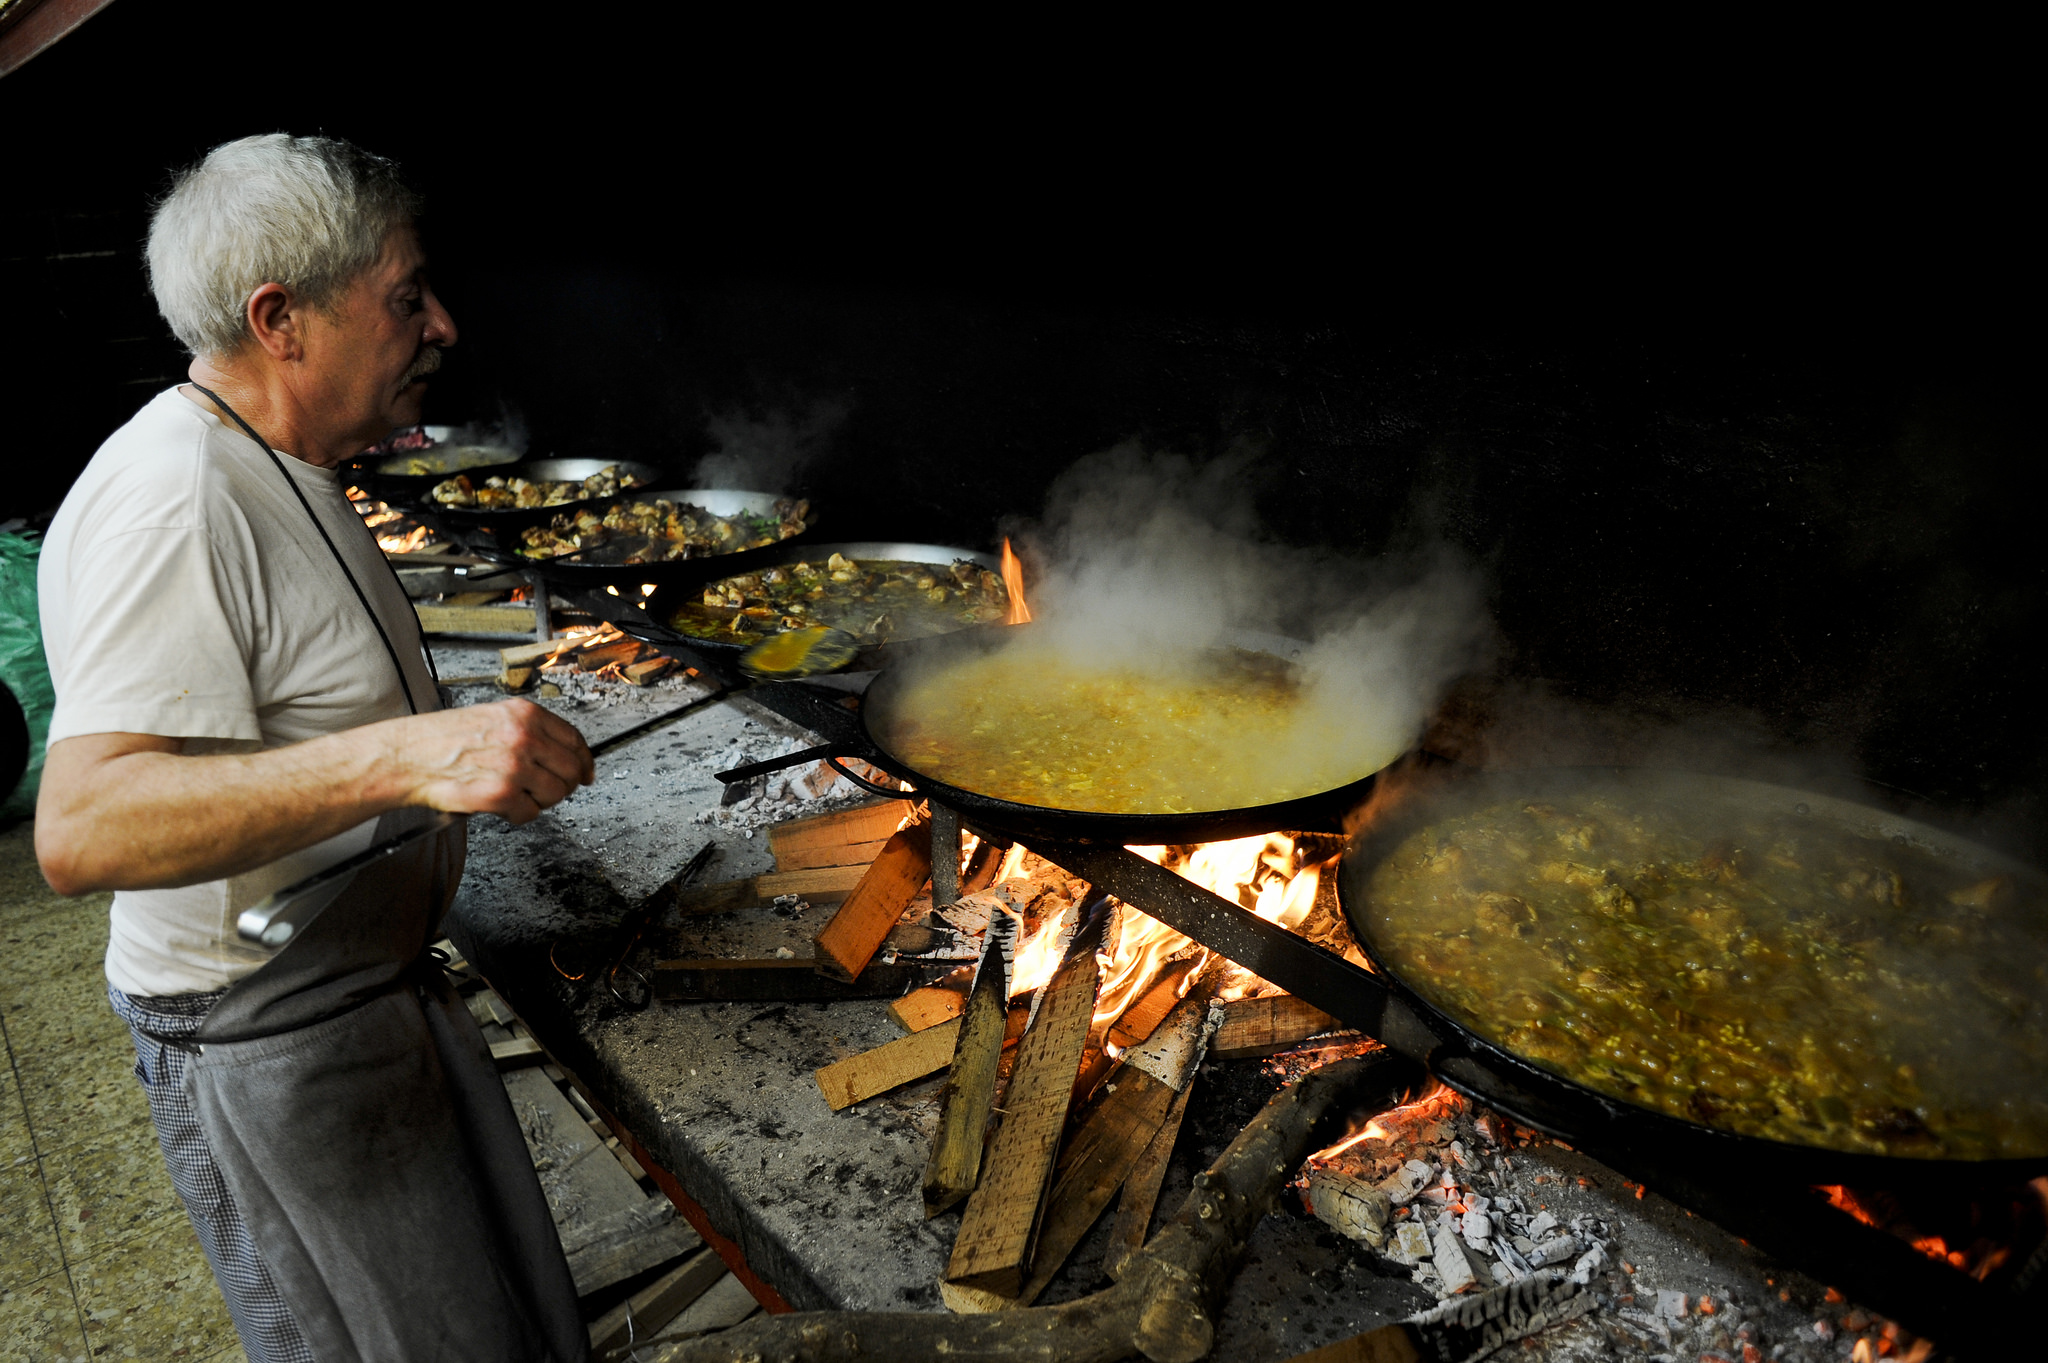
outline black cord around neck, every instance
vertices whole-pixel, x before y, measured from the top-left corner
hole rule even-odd
[[[207,397],[232,419],[266,454],[295,495],[339,567],[376,631],[399,679],[411,714],[420,713],[403,666],[380,617],[368,601],[366,594],[296,480],[283,465],[278,454],[262,436],[216,393],[193,380],[191,386]],[[430,673],[436,673],[431,657],[423,651]]]

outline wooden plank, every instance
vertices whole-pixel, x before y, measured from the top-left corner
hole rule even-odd
[[[536,626],[534,608],[529,604],[454,606],[418,602],[413,605],[422,630],[426,634],[477,634],[492,635],[531,634]]]
[[[1075,937],[1066,957],[1041,995],[1035,1020],[1023,1038],[1005,1098],[1005,1111],[985,1173],[967,1204],[945,1279],[1013,1297],[1024,1286],[1072,1094],[1078,1064],[1092,1018],[1099,975],[1095,957],[1104,918],[1098,913]]]
[[[1180,1000],[1187,978],[1206,958],[1197,957],[1169,964],[1126,1010],[1109,1029],[1106,1039],[1121,1052],[1146,1040]]]
[[[778,871],[791,871],[823,867],[857,866],[864,867],[872,862],[886,844],[886,838],[864,842],[797,848],[787,852],[777,852],[776,859]]]
[[[787,821],[770,827],[767,831],[770,847],[777,860],[778,869],[801,869],[795,866],[783,866],[783,858],[789,853],[822,849],[837,850],[851,845],[884,841],[896,831],[908,810],[903,801],[879,800],[825,814]]]
[[[1281,995],[1238,1000],[1226,1005],[1225,1019],[1212,1040],[1209,1053],[1214,1059],[1239,1059],[1269,1056],[1292,1047],[1309,1037],[1341,1027],[1337,1019],[1292,995]]]
[[[613,663],[624,665],[637,661],[647,649],[637,640],[626,639],[597,647],[578,649],[574,655],[578,669],[587,673],[596,672]]]
[[[812,960],[798,959],[690,959],[656,962],[649,977],[655,997],[668,1001],[774,1001],[890,998],[923,984],[951,968],[951,961],[926,963],[906,961],[872,967],[856,982],[841,981],[817,973]]]
[[[644,661],[636,662],[621,669],[627,681],[636,686],[649,686],[676,667],[675,659],[658,655]]]
[[[729,1274],[718,1254],[706,1247],[685,1258],[682,1263],[590,1324],[591,1354],[598,1359],[610,1351],[624,1346],[632,1339],[644,1340],[657,1332]]]
[[[960,990],[940,985],[930,985],[912,991],[890,1005],[888,1010],[892,1019],[908,1033],[914,1033],[962,1015],[966,1008],[967,998]]]
[[[847,898],[860,884],[868,868],[858,866],[845,866],[770,873],[744,880],[680,890],[674,901],[679,912],[690,914],[716,913],[770,904],[781,895],[793,894],[816,903],[828,903]]]
[[[1169,1117],[1179,1097],[1166,1083],[1125,1066],[1120,1070],[1113,1089],[1094,1106],[1062,1151],[1027,1280],[1016,1300],[1023,1306],[1035,1300],[1101,1215]]]
[[[541,1063],[546,1059],[545,1053],[539,1042],[531,1037],[516,1037],[510,1040],[494,1043],[490,1048],[493,1061],[499,1070],[503,1071]]]
[[[925,1214],[928,1219],[952,1207],[968,1196],[977,1183],[1007,1026],[1009,965],[1014,952],[1014,920],[999,914],[992,922],[965,1006],[951,1071],[941,1098],[938,1122],[922,1185]]]
[[[1126,1258],[1145,1244],[1156,1205],[1195,1081],[1191,1075],[1154,1137],[1132,1167],[1124,1184],[1103,1269],[1112,1278],[1119,1278]]]
[[[852,981],[865,969],[904,911],[929,879],[931,859],[930,830],[922,823],[896,831],[841,906],[814,938],[814,955],[819,971]],[[830,872],[812,871],[784,873],[790,875],[824,875]]]
[[[893,1041],[818,1069],[814,1076],[831,1109],[837,1111],[901,1085],[937,1072],[951,1063],[961,1026],[957,1019]]]
[[[537,666],[540,661],[571,645],[573,641],[567,638],[557,638],[552,640],[499,649],[501,661],[507,668]]]

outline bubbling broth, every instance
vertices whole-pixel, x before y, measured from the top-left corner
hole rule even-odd
[[[1373,954],[1463,1025],[1541,1066],[1617,1099],[1733,1132],[1823,1148],[1925,1158],[2020,1158],[2048,1154],[2048,907],[2033,879],[1975,869],[1902,840],[1867,836],[1793,808],[1773,813],[1703,796],[1598,788],[1537,800],[1513,800],[1443,817],[1406,836],[1371,872],[1354,915]]]
[[[870,722],[882,746],[913,769],[965,790],[1033,806],[1101,813],[1186,813],[1258,806],[1320,793],[1366,777],[1399,755],[1352,734],[1322,711],[1287,663],[1267,655],[1229,649],[1172,669],[1085,666],[1054,650],[1014,647],[916,672]]]

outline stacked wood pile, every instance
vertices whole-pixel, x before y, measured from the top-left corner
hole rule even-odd
[[[1216,989],[1236,967],[1191,948],[1164,962],[1111,1013],[1100,1012],[1098,953],[1113,954],[1128,910],[1040,859],[982,843],[955,863],[957,899],[933,906],[935,823],[928,810],[881,802],[778,826],[768,831],[778,870],[743,881],[682,891],[676,905],[685,913],[721,912],[750,905],[838,898],[841,906],[816,932],[812,959],[781,962],[668,962],[656,967],[656,979],[686,971],[705,997],[774,997],[740,994],[736,977],[794,982],[807,971],[813,979],[797,997],[893,996],[889,1013],[906,1035],[817,1070],[818,1088],[835,1111],[940,1072],[948,1074],[922,1192],[928,1217],[960,1208],[961,1224],[941,1291],[954,1310],[991,1311],[1027,1305],[1039,1295],[1099,1217],[1117,1201],[1112,1269],[1143,1243],[1204,1048],[1232,1057],[1269,1054],[1336,1027],[1334,1019],[1283,994],[1215,1004]],[[906,993],[905,966],[935,938],[963,946],[972,957]],[[1012,980],[1020,947],[1042,934],[1058,955],[1049,979],[1024,989]],[[658,983],[658,995],[685,997]],[[819,993],[835,983],[850,993]]]
[[[503,668],[496,681],[501,689],[516,694],[536,684],[574,673],[596,674],[601,679],[623,681],[636,686],[647,686],[679,669],[676,660],[624,635],[614,626],[608,624],[590,632],[499,650]]]
[[[691,1225],[678,1218],[675,1205],[582,1088],[549,1055],[511,1008],[463,959],[451,941],[437,943],[501,1071],[556,1225],[590,1333],[593,1359],[601,1363],[628,1356],[631,1345],[665,1329],[687,1335],[726,1329],[756,1314],[760,1304]]]

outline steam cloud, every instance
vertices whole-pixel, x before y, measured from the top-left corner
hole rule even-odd
[[[847,416],[847,407],[832,400],[816,400],[789,410],[772,411],[762,419],[737,411],[715,414],[707,420],[708,433],[717,448],[700,461],[693,475],[693,486],[779,493],[791,492],[804,469],[829,449],[830,443]]]
[[[1083,669],[1200,670],[1207,651],[1233,644],[1295,657],[1302,700],[1285,737],[1244,758],[1277,774],[1340,767],[1362,777],[1411,747],[1448,682],[1489,660],[1494,633],[1476,572],[1444,548],[1374,560],[1288,546],[1261,525],[1251,504],[1249,454],[1202,463],[1125,444],[1077,463],[1052,486],[1043,523],[1022,538],[1033,567],[1029,598],[1039,625],[1012,647],[1055,650],[1063,664]]]

